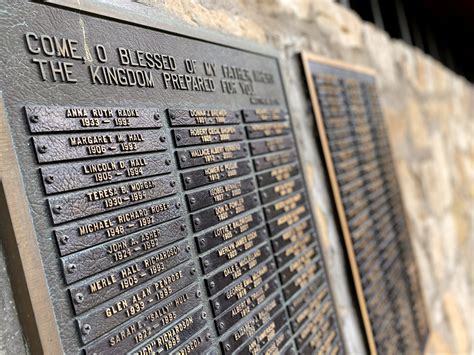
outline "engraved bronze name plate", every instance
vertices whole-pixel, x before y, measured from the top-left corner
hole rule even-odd
[[[23,288],[14,284],[32,352],[78,354],[164,353],[168,354],[271,353],[295,354],[299,351],[342,353],[344,348],[314,224],[276,56],[273,51],[229,43],[220,44],[176,28],[161,28],[161,18],[148,17],[149,7],[126,1],[118,7],[106,2],[54,0],[54,4],[4,0],[2,7],[8,15],[2,25],[2,129],[1,143],[8,142],[9,158],[1,161],[2,183],[10,211],[25,211],[22,219],[14,213],[10,222],[19,226],[8,239],[19,257],[12,279],[17,282],[24,278]],[[9,192],[18,191],[13,200]]]
[[[322,147],[355,284],[357,295],[371,353],[422,353],[428,334],[427,322],[413,253],[410,243],[394,166],[391,156],[390,148],[376,91],[374,73],[365,68],[354,67],[347,64],[304,53],[302,59],[318,131]]]

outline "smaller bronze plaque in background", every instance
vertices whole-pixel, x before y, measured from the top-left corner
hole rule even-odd
[[[405,218],[396,179],[395,167],[392,162],[387,136],[385,132],[383,118],[376,93],[375,76],[371,70],[305,53],[303,57],[303,64],[319,135],[351,268],[370,353],[422,353],[429,332],[423,307],[423,302],[411,246],[407,234]],[[331,316],[318,316],[313,321],[319,330],[310,334],[301,331],[295,339],[298,347],[309,353],[316,350],[324,352],[341,350],[338,346],[332,350],[331,338],[336,336],[330,330],[335,319]]]

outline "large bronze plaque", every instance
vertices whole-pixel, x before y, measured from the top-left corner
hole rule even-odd
[[[122,10],[109,2],[55,0],[60,6],[45,3],[1,0],[6,20],[2,24],[2,91],[6,125],[11,131],[12,151],[18,160],[20,183],[27,197],[27,218],[20,223],[31,221],[31,232],[12,240],[20,251],[23,269],[12,275],[15,280],[25,276],[26,288],[17,293],[32,305],[33,313],[26,322],[40,340],[31,342],[34,352],[75,354],[162,353],[186,354],[223,353],[342,353],[344,349],[308,198],[276,56],[270,50],[192,38],[193,34],[158,28],[159,20],[141,21],[150,9],[140,4],[124,2]],[[28,331],[30,340],[36,335]]]
[[[413,253],[408,234],[402,203],[382,114],[376,91],[374,74],[366,68],[360,68],[305,53],[302,58],[319,135],[324,155],[355,284],[357,295],[371,353],[389,354],[394,353],[422,353],[428,334],[427,322]]]

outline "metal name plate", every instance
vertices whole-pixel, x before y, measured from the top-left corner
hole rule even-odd
[[[235,197],[241,196],[254,191],[255,185],[252,178],[247,178],[242,180],[216,186],[212,188],[194,192],[187,194],[186,197],[190,211],[194,211],[214,204],[228,200]],[[246,169],[237,169],[239,171]]]
[[[139,348],[135,349],[134,353],[144,353],[148,352],[153,353],[171,352],[180,345],[185,345],[186,341],[199,331],[206,323],[207,313],[201,308],[182,319],[175,322],[175,324],[165,331],[159,334],[150,341]]]
[[[256,138],[260,138],[287,134],[289,131],[289,124],[286,122],[282,123],[276,123],[257,125],[251,125],[247,126],[247,132],[248,138],[254,139]]]
[[[200,252],[204,252],[223,243],[232,240],[258,225],[264,220],[260,212],[255,212],[245,216],[233,221],[234,222],[227,223],[220,227],[196,237],[196,243]]]
[[[207,168],[193,170],[182,174],[182,179],[186,190],[192,189],[220,181],[228,180],[237,177],[248,175],[251,171],[251,164],[247,161],[241,161],[237,162],[231,162],[220,164]]]
[[[299,174],[299,170],[298,165],[286,165],[288,166],[283,166],[269,171],[258,174],[257,177],[258,184],[260,187],[264,187],[274,183],[279,182],[285,181]]]
[[[250,341],[245,345],[241,349],[238,353],[240,354],[257,353],[267,344],[272,340],[276,343],[283,342],[285,337],[284,334],[277,336],[277,330],[281,329],[287,320],[287,317],[284,311],[279,314],[273,319],[266,322],[264,326],[259,330],[254,339]]]
[[[183,238],[187,235],[183,217],[147,230],[136,235],[120,238],[113,241],[96,246],[72,255],[61,258],[61,262],[65,272],[65,277],[68,284],[127,261],[155,250]],[[71,265],[75,266],[71,270]]]
[[[272,254],[269,246],[265,244],[261,247],[248,253],[239,259],[234,261],[225,268],[207,279],[206,280],[207,288],[209,295],[213,296],[229,283],[245,275],[259,266]]]
[[[265,325],[282,307],[282,299],[278,296],[268,302],[260,308],[254,316],[247,319],[236,328],[221,344],[224,353],[231,353],[234,351],[247,340],[254,335],[254,333]],[[279,328],[286,322],[286,314],[284,311],[276,318],[278,323]]]
[[[177,355],[186,355],[194,353],[197,354],[206,354],[210,349],[212,344],[211,341],[211,335],[210,330],[207,328],[200,333],[187,339],[184,345],[183,344],[180,348],[173,351],[172,354]]]
[[[89,187],[139,178],[168,173],[172,171],[172,157],[168,154],[147,154],[133,158],[109,159],[83,163],[67,163],[50,166],[45,166],[40,169],[44,183],[44,187],[47,194],[63,192]]]
[[[244,136],[244,131],[234,126],[212,126],[210,127],[202,127],[188,128],[174,129],[173,132],[175,145],[179,147],[204,144],[220,143],[243,140]]]
[[[246,297],[238,302],[231,308],[215,320],[218,332],[221,336],[223,334],[242,319],[245,319],[248,314],[255,308],[266,301],[277,289],[279,285],[278,280],[274,279],[260,286]]]
[[[182,204],[179,198],[156,201],[150,204],[128,209],[124,211],[105,214],[98,218],[90,218],[84,222],[78,222],[72,226],[56,229],[55,233],[59,250],[61,255],[65,255],[120,237],[145,229],[178,217],[182,214]],[[183,225],[182,228],[186,229],[188,225]]]
[[[160,128],[162,125],[162,120],[157,110],[137,108],[95,107],[61,107],[38,105],[40,106],[26,106],[25,109],[31,133],[38,133],[61,132],[113,129],[152,128]]]
[[[272,244],[275,251],[278,251],[284,248],[290,244],[296,242],[300,237],[302,235],[306,233],[311,230],[311,222],[307,219],[292,227],[277,237],[272,240]]]
[[[258,197],[256,193],[254,193],[226,202],[196,213],[191,216],[195,232],[201,231],[219,223],[246,212],[252,209],[258,205]]]
[[[76,313],[81,313],[97,305],[114,296],[139,285],[180,264],[189,259],[190,252],[190,248],[187,240],[182,242],[159,250],[143,257],[125,263],[106,272],[99,273],[88,279],[72,286],[69,290],[74,306]],[[67,266],[67,272],[74,272],[76,268],[75,264],[71,264]]]
[[[52,217],[55,224],[57,224],[87,216],[99,214],[108,211],[121,208],[143,202],[153,200],[159,197],[169,196],[178,192],[176,180],[170,176],[166,176],[112,185],[102,188],[81,192],[77,192],[48,199]]]
[[[177,320],[170,326],[161,326],[160,319],[160,313],[164,311],[158,306],[135,322],[129,322],[111,332],[109,336],[105,336],[92,343],[85,348],[86,354],[102,353],[103,354],[114,354],[126,352],[136,347],[133,353],[138,353],[142,352],[146,349],[152,349],[156,353],[165,351],[169,351],[182,344],[188,339],[199,331],[206,324],[204,315],[202,308]],[[191,307],[199,301],[199,297],[190,290],[182,299],[175,302],[178,306],[182,300]],[[181,317],[182,313],[178,308],[176,316]],[[158,320],[157,328],[151,324]],[[147,323],[153,326],[143,326]],[[159,332],[164,328],[163,332]]]
[[[211,125],[239,124],[241,120],[240,112],[236,111],[221,109],[193,109],[187,110],[181,109],[169,109],[168,112],[169,120],[171,126],[188,126]]]
[[[250,143],[250,148],[253,155],[258,155],[290,149],[294,146],[294,142],[292,138],[288,137],[282,138],[276,138],[260,141]]]
[[[147,311],[156,304],[166,299],[168,299],[177,292],[194,281],[193,276],[185,272],[193,267],[191,262],[180,267],[178,267],[147,283],[139,288],[118,296],[90,312],[82,315],[77,318],[78,324],[88,324],[92,326],[87,334],[82,334],[82,340],[85,342],[94,339],[127,320]]]
[[[255,110],[243,110],[243,118],[246,123],[257,122],[262,122],[281,121],[288,120],[289,118],[288,112],[284,110],[257,109]]]
[[[205,274],[215,270],[230,260],[237,257],[266,240],[267,233],[265,227],[262,227],[247,233],[225,244],[220,245],[216,250],[200,258],[202,267]]]
[[[356,68],[347,64],[304,53],[303,62],[317,127],[323,150],[338,214],[347,250],[370,352],[375,353],[422,353],[428,334],[428,328],[408,234],[393,162],[391,158],[390,147],[384,126],[382,113],[377,95],[374,73],[368,69]],[[321,319],[318,333],[297,337],[297,344],[309,339],[304,351],[313,352],[317,349],[336,352],[341,351],[340,347],[331,344],[332,333],[327,332],[332,326],[331,321]],[[401,290],[394,294],[392,290]]]
[[[314,315],[320,311],[311,291],[327,290],[324,306],[334,308],[310,207],[277,57],[271,51],[229,42],[219,44],[177,28],[160,28],[169,21],[151,8],[138,3],[52,0],[44,1],[1,0],[7,18],[0,26],[5,38],[0,55],[2,64],[0,126],[8,128],[9,135],[0,135],[9,159],[0,161],[2,187],[19,201],[5,209],[21,217],[19,233],[7,243],[17,250],[13,277],[19,278],[18,305],[31,305],[34,311],[24,327],[32,353],[101,354],[134,353],[207,354],[296,352],[297,333],[292,329],[297,313],[308,307]],[[336,334],[330,345],[344,349],[336,320],[323,335]],[[381,176],[372,176],[371,198],[376,199]],[[380,268],[389,269],[398,254],[388,254]],[[384,210],[377,227],[383,233],[389,226]],[[364,253],[364,267],[370,267],[373,257]],[[14,179],[2,177],[4,169],[14,172]],[[338,159],[346,159],[351,153],[346,146]],[[355,208],[354,223],[365,224]],[[335,122],[341,130],[347,125]],[[292,304],[300,307],[292,313]],[[376,278],[365,281],[370,286]]]
[[[224,161],[233,160],[245,157],[247,149],[244,143],[235,143],[237,144],[217,145],[212,145],[201,148],[197,148],[180,151],[177,155],[178,163],[180,168],[196,167]]]
[[[274,275],[276,270],[274,262],[269,262],[256,270],[247,276],[241,278],[238,283],[234,283],[223,292],[222,292],[211,301],[214,313],[216,316],[221,313],[244,297],[247,293],[254,289]]]
[[[106,133],[80,133],[72,135],[51,135],[37,136],[33,137],[33,143],[39,163],[44,163],[62,161],[68,160],[110,156],[147,152],[164,151],[168,149],[165,136],[159,131],[122,131],[119,133],[114,132]]]
[[[295,150],[286,151],[254,159],[254,165],[257,172],[287,164],[294,162],[297,156]]]
[[[277,336],[273,334],[282,328],[276,329],[276,324],[277,323],[273,322],[268,325],[267,330],[263,330],[260,334],[262,334],[263,338],[263,342],[259,343],[255,342],[253,347],[256,351],[260,351],[264,354],[271,354],[276,353],[283,354],[290,354],[290,352],[297,352],[293,350],[290,350],[291,346],[292,345],[285,347],[291,337],[291,332],[288,326],[284,326]],[[273,335],[273,340],[267,339]],[[266,343],[267,344],[262,349],[262,345]]]

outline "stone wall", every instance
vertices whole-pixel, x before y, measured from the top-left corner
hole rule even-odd
[[[465,353],[472,349],[473,341],[472,326],[474,279],[471,253],[474,247],[474,91],[471,85],[419,51],[401,42],[393,40],[370,24],[364,23],[356,14],[329,0],[238,0],[230,1],[208,0],[139,0],[144,6],[144,11],[157,11],[168,14],[181,22],[272,46],[281,53],[282,68],[299,143],[303,146],[303,161],[324,250],[330,269],[331,279],[350,352],[359,352],[362,346],[344,279],[347,275],[342,263],[341,249],[329,200],[328,187],[324,179],[322,163],[313,134],[314,125],[297,54],[303,50],[374,68],[378,74],[378,85],[402,191],[431,325],[432,333],[427,352]],[[12,321],[7,329],[0,331],[0,353],[9,348],[10,336],[19,339],[18,326]],[[0,264],[0,282],[3,303],[11,301],[6,275]]]

